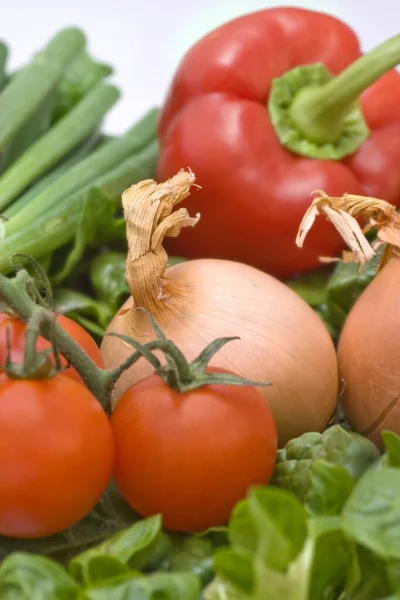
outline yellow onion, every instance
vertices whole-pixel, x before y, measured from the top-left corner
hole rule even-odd
[[[241,338],[227,345],[211,360],[210,365],[228,369],[248,379],[259,381],[271,381],[272,386],[258,388],[270,405],[277,427],[280,445],[305,432],[323,430],[334,412],[338,387],[337,364],[333,343],[321,319],[295,292],[271,276],[245,264],[213,259],[200,259],[167,266],[168,258],[162,244],[165,235],[176,236],[182,227],[195,225],[199,217],[191,218],[185,209],[173,210],[176,204],[188,196],[195,179],[192,172],[181,171],[162,185],[148,179],[133,186],[122,195],[128,238],[127,276],[132,295],[113,319],[107,331],[130,336],[144,343],[155,338],[154,332],[144,313],[134,309],[141,307],[147,309],[161,326],[164,332],[184,353],[188,360],[193,360],[208,343],[218,337],[237,336]],[[101,350],[107,369],[117,366],[132,353],[132,347],[119,338],[105,335]],[[140,359],[117,382],[113,398],[114,406],[122,392],[154,371],[147,361]]]
[[[314,200],[303,221],[298,238],[300,246],[315,217],[321,211],[336,227],[350,247],[350,252],[344,253],[344,260],[359,262],[361,271],[366,262],[372,258],[380,245],[387,244],[377,274],[353,306],[344,324],[338,343],[338,356],[339,376],[343,384],[342,403],[344,412],[351,426],[358,432],[372,440],[379,448],[383,447],[381,434],[383,430],[391,430],[400,435],[400,261],[398,254],[400,243],[400,217],[392,205],[382,200],[346,194],[341,198],[331,198],[323,194]],[[377,242],[371,246],[363,234],[373,226],[377,228]],[[367,222],[363,231],[358,223],[356,217]]]
[[[347,318],[339,340],[338,349],[338,358],[340,373],[345,385],[343,397],[343,407],[350,424],[358,431],[382,447],[381,431],[389,429],[400,435],[400,260],[393,257],[375,277],[358,299]]]

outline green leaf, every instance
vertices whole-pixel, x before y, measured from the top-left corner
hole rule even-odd
[[[239,590],[243,593],[251,594],[254,588],[254,565],[253,567],[254,556],[249,552],[240,548],[226,548],[217,551],[214,558],[214,567],[217,573],[231,582]]]
[[[94,321],[99,327],[98,331],[102,337],[104,332],[114,315],[114,311],[109,306],[103,302],[98,301],[83,293],[75,290],[63,288],[57,288],[54,292],[54,298],[55,312],[65,315],[80,321],[81,317],[86,323],[89,320]]]
[[[358,298],[375,276],[377,266],[380,260],[383,250],[383,245],[377,252],[376,256],[366,264],[362,273],[359,273],[359,265],[352,263],[338,263],[332,275],[327,284],[326,291],[326,300],[323,305],[323,314],[328,323],[334,328],[337,337],[349,312]]]
[[[250,492],[248,498],[249,511],[257,532],[257,553],[268,566],[277,569],[284,570],[300,551],[306,538],[307,530],[307,513],[296,497],[284,490],[272,487],[255,487]]]
[[[384,559],[400,560],[400,469],[394,468],[383,468],[379,470],[371,469],[359,480],[342,513],[342,522],[345,533]]]
[[[175,535],[169,537],[170,545],[166,556],[159,567],[163,570],[194,573],[199,577],[203,585],[209,584],[214,574],[213,568],[214,562],[212,555],[214,550],[214,546],[210,538],[204,537],[181,535]]]
[[[64,563],[81,551],[107,539],[114,534],[129,526],[140,517],[128,506],[114,486],[111,484],[101,500],[89,514],[74,526],[56,535],[39,539],[23,540],[0,537],[0,560],[14,552],[25,552],[42,554]]]
[[[386,569],[389,580],[392,586],[393,590],[400,590],[400,560],[391,561],[386,564]]]
[[[246,499],[237,503],[231,514],[228,530],[228,539],[233,546],[253,553],[256,551],[258,538],[256,526],[249,508],[248,500]]]
[[[80,215],[75,236],[73,245],[63,266],[59,270],[57,274],[53,274],[51,280],[53,285],[58,284],[67,277],[82,258],[85,248],[94,242],[97,231],[106,223],[112,219],[115,209],[115,200],[96,187],[89,189],[83,196],[80,210]]]
[[[5,600],[75,600],[78,590],[78,585],[59,564],[43,556],[27,554],[20,552],[15,552],[2,562],[0,566],[0,599]]]
[[[342,532],[340,519],[336,517],[309,518],[308,525],[308,536],[301,553],[288,569],[288,578],[293,581],[293,586],[297,591],[299,600],[319,600],[324,599],[335,600],[342,589],[346,578],[348,564],[351,559],[351,544]]]
[[[172,266],[186,261],[186,259],[182,257],[173,256],[169,256],[168,259],[168,264]]]
[[[346,595],[344,600],[351,597],[351,600],[375,600],[384,596],[390,593],[391,589],[389,582],[387,569],[385,561],[375,555],[369,550],[361,546],[355,546],[353,559],[349,564],[349,570],[345,589]]]
[[[395,433],[391,431],[383,431],[382,436],[386,452],[386,456],[387,466],[396,467],[400,468],[400,437]]]
[[[313,462],[310,469],[310,486],[306,495],[306,505],[308,510],[313,514],[321,516],[335,515],[339,514],[344,504],[351,493],[354,486],[354,481],[346,468],[320,459]]]
[[[198,578],[194,575],[187,573],[162,573],[141,577],[135,577],[125,581],[116,585],[109,585],[105,584],[100,587],[94,587],[87,590],[79,595],[78,600],[185,600],[198,600],[200,589],[200,584]]]
[[[126,299],[130,296],[131,292],[126,277],[126,253],[114,252],[103,252],[94,257],[91,262],[89,274],[90,281],[97,298],[108,305],[113,314],[117,311]]]
[[[230,581],[218,576],[203,590],[202,596],[203,600],[247,600],[249,595],[241,593]]]
[[[111,557],[114,566],[109,568],[117,570],[125,565],[131,569],[142,569],[151,559],[152,552],[161,534],[161,516],[157,515],[139,521],[134,524],[128,529],[124,530],[100,544],[73,558],[70,563],[69,568],[70,572],[76,580],[81,581],[86,584],[91,584],[93,575],[100,575],[98,568],[93,567],[93,561],[97,562],[99,558]]]
[[[331,275],[331,270],[322,269],[322,270],[313,271],[304,275],[298,277],[285,282],[287,286],[293,290],[305,300],[310,306],[315,307],[325,302],[327,298],[327,283]]]
[[[278,453],[276,466],[271,483],[288,490],[295,494],[301,501],[305,502],[311,483],[311,468],[314,461],[322,459],[332,464],[344,467],[354,480],[358,479],[365,471],[379,459],[380,454],[374,443],[356,433],[348,431],[338,424],[329,428],[322,433],[306,433],[288,442],[284,449],[280,450]]]

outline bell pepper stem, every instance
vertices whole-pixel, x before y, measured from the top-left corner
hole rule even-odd
[[[299,91],[292,104],[290,111],[291,119],[304,136],[312,142],[321,144],[334,142],[340,137],[343,127],[343,118],[354,102],[359,98],[360,94],[387,72],[400,63],[400,33],[383,43],[357,60],[338,75],[323,85],[315,87],[307,87]]]

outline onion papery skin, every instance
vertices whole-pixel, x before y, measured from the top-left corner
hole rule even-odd
[[[338,344],[338,358],[339,374],[344,386],[342,399],[343,409],[346,417],[353,428],[373,441],[379,448],[383,449],[381,434],[382,430],[391,430],[400,435],[400,258],[393,257],[378,273],[355,303],[346,320]]]
[[[338,389],[338,370],[334,345],[322,320],[297,294],[275,278],[250,266],[225,260],[200,259],[180,263],[167,268],[164,274],[157,299],[150,295],[147,303],[142,301],[143,307],[150,311],[166,335],[176,344],[189,360],[194,359],[208,343],[218,337],[237,336],[241,338],[226,345],[211,360],[210,365],[226,369],[251,380],[272,382],[272,386],[259,388],[271,408],[278,429],[279,446],[307,431],[323,431],[335,411]],[[145,314],[136,310],[131,296],[114,318],[107,331],[130,336],[143,343],[154,339],[155,335]],[[101,349],[106,368],[118,367],[133,351],[132,347],[118,338],[105,335]],[[136,382],[153,373],[155,368],[142,358],[125,372],[116,384],[113,395],[113,406],[124,392]]]

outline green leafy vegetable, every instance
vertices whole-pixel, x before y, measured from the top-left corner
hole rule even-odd
[[[367,263],[362,273],[359,272],[359,266],[355,263],[338,263],[333,272],[327,284],[325,291],[326,296],[319,308],[324,319],[334,330],[334,337],[338,337],[339,333],[350,310],[358,298],[374,277],[376,273],[376,269],[381,257],[383,250],[382,246],[377,252],[375,257]]]
[[[214,551],[214,546],[211,540],[206,537],[179,535],[170,535],[168,542],[168,550],[165,557],[158,566],[162,570],[175,571],[182,572],[182,571],[194,573],[200,578],[202,584],[205,585],[209,583],[214,576],[213,567],[214,562],[212,555]]]
[[[311,307],[316,307],[324,303],[327,299],[327,284],[331,275],[331,270],[322,269],[324,270],[314,271],[288,281],[286,281],[286,285],[292,289],[306,301]]]
[[[292,581],[292,588],[298,595],[299,600],[319,600],[323,598],[335,598],[343,587],[346,577],[348,563],[351,557],[351,545],[344,535],[340,525],[340,520],[334,517],[312,519],[308,520],[308,537],[303,549],[297,560],[290,565],[288,579]]]
[[[307,513],[295,496],[286,491],[272,488],[255,488],[249,492],[248,501],[241,503],[239,508],[233,514],[229,526],[231,548],[218,551],[215,556],[215,569],[224,581],[229,580],[245,598],[272,600],[320,600],[322,597],[336,599],[345,582],[352,547],[341,529],[341,523],[338,517],[307,518]],[[247,503],[248,509],[247,515],[244,509]],[[247,528],[250,535],[245,535]],[[336,549],[332,555],[332,548]]]
[[[400,437],[393,432],[389,431],[383,431],[382,436],[386,452],[386,462],[387,466],[395,467],[400,468]]]
[[[96,300],[88,295],[76,290],[65,288],[57,288],[54,293],[54,309],[57,313],[65,315],[81,324],[90,332],[95,336],[102,337],[109,323],[114,315],[108,304]]]
[[[82,203],[78,210],[79,219],[77,224],[74,241],[71,249],[67,256],[64,265],[60,268],[56,274],[52,274],[51,281],[53,285],[60,283],[68,276],[81,259],[84,253],[85,248],[94,242],[96,234],[105,224],[112,220],[115,210],[115,200],[100,189],[91,188],[82,196]]]
[[[384,559],[393,559],[400,560],[400,469],[389,467],[378,470],[371,469],[359,481],[344,508],[342,515],[342,520],[344,531],[359,543],[371,550]]]
[[[322,433],[307,433],[288,442],[284,449],[279,451],[275,471],[271,483],[292,491],[305,503],[311,483],[311,467],[316,459],[322,459],[330,463],[344,467],[354,480],[358,479],[366,469],[378,460],[380,456],[379,451],[373,443],[357,434],[346,430],[338,424],[329,428]]]
[[[90,268],[89,275],[92,287],[98,299],[108,304],[113,312],[113,315],[122,304],[130,295],[130,289],[126,277],[126,253],[118,252],[103,252],[94,257],[91,263]]]
[[[129,528],[108,539],[100,545],[90,549],[71,560],[69,569],[74,578],[86,584],[91,584],[98,578],[103,580],[103,568],[114,574],[122,573],[127,569],[142,569],[150,559],[153,550],[161,534],[161,517],[157,515],[137,522]],[[106,564],[109,558],[111,565],[110,570]]]
[[[272,568],[282,570],[286,569],[288,565],[297,555],[303,546],[307,534],[306,513],[303,507],[295,497],[277,488],[265,488],[254,488],[248,498],[248,506],[251,517],[257,531],[258,544],[257,548],[259,556]]]
[[[357,544],[353,550],[353,558],[349,565],[349,570],[345,588],[346,595],[342,599],[352,598],[350,600],[375,600],[383,598],[393,590],[392,586],[390,585],[386,563],[366,548]]]
[[[167,573],[165,574],[156,574],[145,577],[136,577],[115,585],[106,585],[85,590],[84,592],[79,595],[78,600],[188,600],[198,600],[200,588],[198,579],[193,575],[184,573],[180,574]]]
[[[0,566],[0,599],[5,600],[75,600],[79,589],[77,584],[60,565],[47,557],[16,552],[4,560]]]
[[[244,594],[228,580],[227,580],[220,576],[216,576],[213,580],[203,591],[202,598],[205,600],[247,600],[248,595]]]
[[[320,459],[314,461],[310,468],[310,482],[308,491],[306,497],[306,508],[313,514],[321,516],[335,515],[339,514],[345,502],[351,493],[354,486],[354,481],[348,470],[345,467]]]

